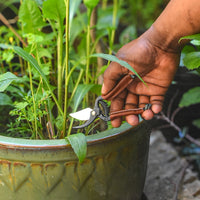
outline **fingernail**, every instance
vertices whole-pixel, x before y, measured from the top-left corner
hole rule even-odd
[[[157,114],[162,111],[162,106],[160,105],[154,104],[156,105],[152,105],[152,111],[156,114]]]

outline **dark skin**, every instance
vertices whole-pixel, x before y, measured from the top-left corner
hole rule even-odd
[[[179,39],[184,36],[194,34],[200,32],[200,20],[199,16],[200,4],[200,0],[171,0],[163,12],[151,27],[142,35],[138,38],[125,45],[118,51],[117,56],[120,59],[127,61],[141,76],[148,86],[146,86],[136,78],[127,88],[116,97],[111,100],[111,110],[114,111],[139,107],[144,107],[145,104],[150,103],[152,104],[151,109],[144,111],[142,117],[147,120],[153,119],[154,114],[159,113],[162,109],[162,105],[164,100],[164,96],[173,79],[179,64],[181,48],[189,41],[185,40],[179,42]],[[116,63],[112,62],[104,74],[104,83],[102,89],[102,95],[107,94],[119,81],[122,77],[128,73],[128,70]],[[138,116],[134,115],[126,116],[126,121],[132,125],[136,125],[139,123]],[[112,121],[112,127],[120,127],[123,118],[117,118]]]

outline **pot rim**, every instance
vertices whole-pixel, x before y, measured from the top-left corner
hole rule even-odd
[[[38,149],[36,148],[43,149],[54,149],[54,148],[58,149],[62,149],[71,148],[71,146],[65,139],[43,140],[36,140],[38,139],[33,140],[20,138],[15,138],[4,136],[0,136],[0,148],[10,148],[29,149]],[[89,145],[93,145],[100,142],[109,140],[119,136],[131,129],[135,130],[142,126],[143,122],[140,123],[140,124],[136,126],[132,126],[127,123],[126,123],[122,125],[118,128],[114,128],[110,130],[108,130],[92,135],[86,136],[87,144]]]

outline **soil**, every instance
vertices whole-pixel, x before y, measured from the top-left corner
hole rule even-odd
[[[198,178],[198,174],[192,170],[193,166],[187,162],[185,158],[180,157],[176,150],[172,144],[168,143],[163,135],[161,131],[154,131],[151,135],[149,156],[147,176],[145,186],[144,192],[149,200],[200,200],[200,181]]]

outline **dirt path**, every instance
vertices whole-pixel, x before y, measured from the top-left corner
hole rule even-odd
[[[171,144],[167,143],[165,139],[159,131],[151,133],[150,147],[149,158],[148,169],[145,187],[144,191],[148,198],[148,200],[200,200],[200,182],[196,174],[192,172],[185,159],[179,157],[176,151]]]

